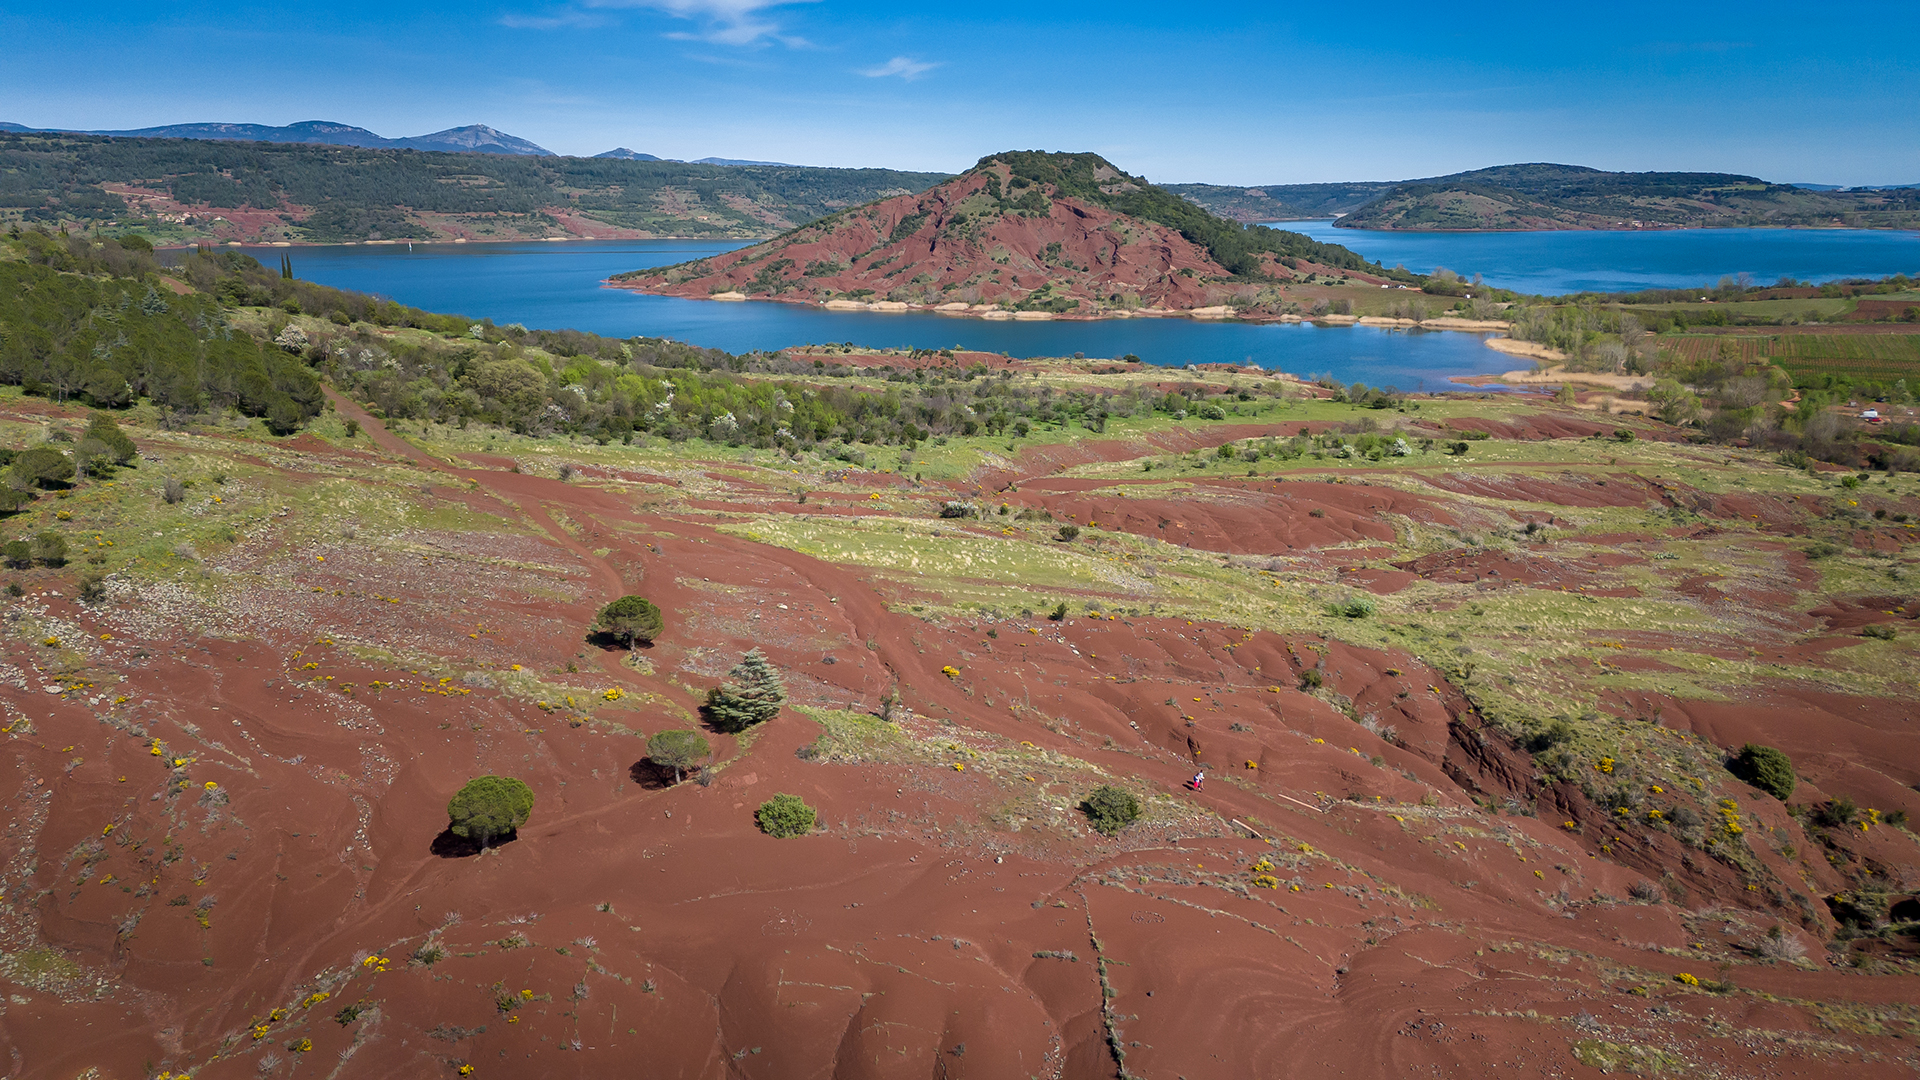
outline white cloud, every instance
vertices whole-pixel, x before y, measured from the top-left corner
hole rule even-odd
[[[678,32],[666,35],[677,40],[695,40],[738,46],[758,44],[764,40],[776,40],[793,47],[805,46],[807,42],[801,38],[780,34],[780,25],[761,14],[769,9],[812,0],[583,0],[585,6],[595,8],[651,8],[684,19],[701,23],[703,28],[697,32]]]
[[[861,70],[859,73],[868,77],[877,78],[896,76],[908,81],[916,79],[921,75],[941,65],[940,62],[924,62],[901,56],[896,56],[881,66]]]
[[[562,10],[553,14],[537,16],[533,15],[505,14],[498,20],[499,24],[510,28],[542,30],[595,27],[605,25],[610,21],[607,16],[572,10]]]

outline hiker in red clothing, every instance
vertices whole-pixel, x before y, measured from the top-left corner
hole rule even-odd
[[[1188,782],[1188,786],[1193,790],[1198,792],[1203,790],[1205,775],[1204,770],[1195,773],[1197,774]]]

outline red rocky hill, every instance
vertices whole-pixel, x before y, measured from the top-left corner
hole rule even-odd
[[[918,194],[890,198],[828,217],[764,243],[709,259],[617,276],[612,285],[681,297],[778,300],[843,307],[932,308],[977,314],[1031,312],[1090,316],[1146,309],[1189,310],[1222,304],[1231,291],[1228,279],[1284,281],[1309,274],[1346,274],[1369,283],[1385,280],[1353,252],[1293,234],[1226,222],[1094,155],[1016,152],[988,157],[959,177]]]

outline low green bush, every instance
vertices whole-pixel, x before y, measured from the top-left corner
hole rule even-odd
[[[797,796],[784,793],[777,793],[759,807],[755,816],[758,827],[770,836],[778,838],[789,838],[803,836],[813,831],[817,818],[816,811]]]
[[[1784,753],[1775,748],[1748,743],[1729,763],[1727,768],[1738,778],[1766,792],[1782,802],[1787,800],[1795,788],[1797,779],[1790,760]]]
[[[1142,810],[1139,800],[1130,793],[1110,785],[1101,785],[1093,790],[1079,807],[1088,817],[1091,827],[1104,835],[1114,836],[1140,818]]]

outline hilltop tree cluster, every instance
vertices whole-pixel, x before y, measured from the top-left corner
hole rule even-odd
[[[1097,154],[1014,151],[990,155],[975,165],[978,170],[997,163],[1007,165],[1010,176],[1004,188],[995,179],[992,193],[999,199],[1004,211],[1046,213],[1048,200],[1045,189],[1050,186],[1058,196],[1075,198],[1133,217],[1178,229],[1189,241],[1201,246],[1232,276],[1249,279],[1265,278],[1261,255],[1307,260],[1333,268],[1367,272],[1413,280],[1413,276],[1384,269],[1344,247],[1315,241],[1301,234],[1257,225],[1249,226],[1219,217],[1166,189],[1121,172]]]

